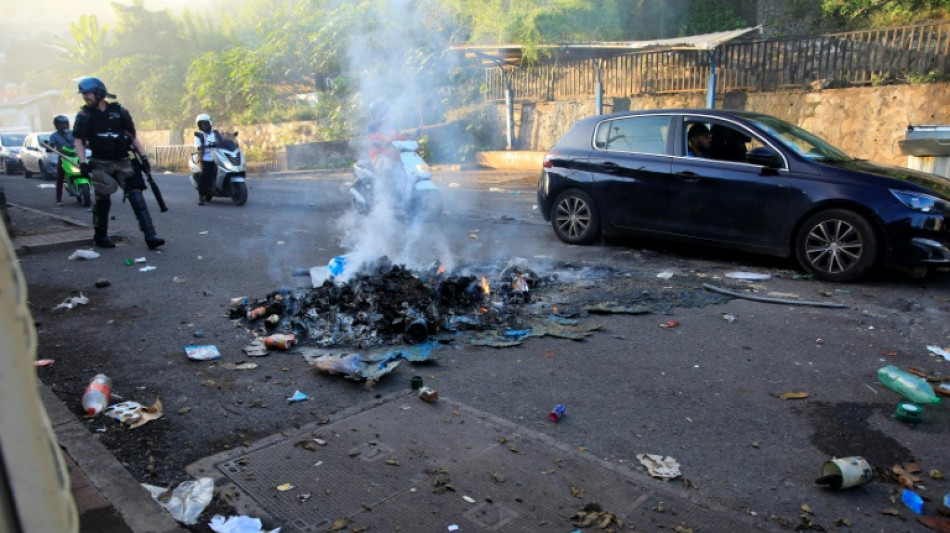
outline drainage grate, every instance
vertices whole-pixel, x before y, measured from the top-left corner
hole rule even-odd
[[[291,437],[271,437],[267,442],[244,452],[228,452],[203,460],[188,469],[194,475],[210,475],[208,469],[216,468],[254,503],[242,498],[244,508],[270,518],[286,532],[311,533],[329,531],[334,524],[377,531],[446,531],[446,527],[456,523],[462,531],[569,531],[576,528],[570,518],[592,501],[633,529],[657,530],[681,525],[705,532],[753,531],[760,527],[734,515],[692,502],[675,484],[663,485],[639,472],[631,472],[555,442],[551,438],[444,398],[431,405],[409,395],[398,394],[367,410],[328,425],[314,425]],[[289,483],[293,488],[281,492],[276,488]]]

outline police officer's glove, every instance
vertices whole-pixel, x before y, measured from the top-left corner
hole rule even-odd
[[[91,170],[90,166],[88,162],[80,163],[80,174],[87,179],[91,179],[92,175],[91,174]]]
[[[142,168],[145,173],[149,173],[151,172],[151,168],[149,160],[147,156],[146,155],[142,155],[140,156],[141,164]]]

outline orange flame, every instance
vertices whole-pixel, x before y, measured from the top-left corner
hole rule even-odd
[[[483,291],[486,296],[490,296],[491,292],[490,289],[490,285],[488,281],[485,277],[481,277],[481,287]]]
[[[444,273],[445,273],[446,270],[445,267],[440,265],[437,271],[437,274],[440,275]]]

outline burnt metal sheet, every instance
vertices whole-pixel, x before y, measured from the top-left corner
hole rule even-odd
[[[446,531],[449,525],[458,525],[461,531],[570,531],[577,528],[571,518],[591,502],[635,530],[672,530],[678,525],[705,532],[757,531],[764,525],[745,521],[747,517],[723,511],[708,502],[699,504],[680,482],[663,483],[622,465],[611,464],[564,445],[547,436],[443,397],[431,405],[406,392],[385,397],[377,405],[329,424],[308,426],[291,435],[276,435],[246,449],[226,452],[189,466],[189,474],[218,476],[222,497],[231,493],[231,503],[241,512],[269,518],[285,532],[316,533],[346,524],[346,529],[367,527],[371,531]]]

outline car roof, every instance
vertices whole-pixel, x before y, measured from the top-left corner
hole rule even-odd
[[[759,113],[740,110],[709,109],[707,108],[678,108],[676,109],[666,109],[644,110],[625,111],[602,115],[596,115],[580,120],[585,122],[636,116],[663,115],[675,114],[678,115],[700,115],[728,117],[740,117],[744,118],[759,117],[765,117],[770,116]]]

